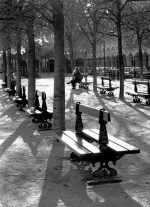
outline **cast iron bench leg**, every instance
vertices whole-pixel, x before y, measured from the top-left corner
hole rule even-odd
[[[100,162],[100,166],[97,168],[99,169],[97,169],[92,172],[91,171],[91,176],[88,180],[87,178],[87,183],[90,185],[104,183],[112,183],[121,182],[121,179],[117,177],[117,171],[113,168],[109,167],[108,162]]]

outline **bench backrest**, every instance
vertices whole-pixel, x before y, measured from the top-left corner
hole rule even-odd
[[[102,110],[104,111],[93,108],[83,105],[78,102],[77,101],[76,108],[76,113],[80,112],[84,113],[85,114],[89,115],[96,118],[99,118],[99,120],[102,120],[107,122],[110,121],[110,113],[104,110]],[[77,111],[78,109],[78,112]]]
[[[134,83],[139,84],[143,84],[148,85],[146,84],[150,81],[143,81],[136,80],[132,81],[133,85]]]
[[[84,113],[91,116],[99,119],[100,128],[99,141],[100,146],[102,146],[108,144],[108,138],[106,126],[107,122],[111,122],[110,113],[108,112],[104,109],[100,109],[100,110],[93,108],[80,104],[80,102],[77,102],[76,105],[76,123],[75,127],[76,133],[82,133],[83,128],[83,124],[81,114]]]
[[[111,89],[111,84],[112,78],[108,77],[106,77],[102,76],[101,78],[102,82],[102,86],[104,86],[104,80],[108,80],[109,82],[109,86]]]
[[[82,74],[85,80],[86,83],[87,81],[87,79],[88,73],[84,73]]]
[[[36,90],[35,95],[35,109],[45,112],[43,111],[47,111],[46,97],[46,93],[44,92],[43,92]]]
[[[23,100],[26,100],[26,90],[24,85],[22,88],[23,92],[22,97]]]
[[[22,98],[23,97],[22,90],[22,86],[20,85],[19,89],[19,93],[18,94],[19,98]]]
[[[22,100],[26,100],[26,90],[25,86],[20,85],[19,89],[19,93],[18,94],[19,98],[24,99]]]
[[[148,81],[140,81],[136,80],[131,82],[134,84],[134,91],[137,93],[138,92],[137,85],[143,85],[141,84],[146,85],[147,85],[147,93],[150,94],[150,82]]]

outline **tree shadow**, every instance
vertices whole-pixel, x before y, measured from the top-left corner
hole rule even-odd
[[[0,129],[2,130],[10,132],[11,132],[12,129],[14,132],[4,140],[0,146],[0,156],[2,156],[5,152],[13,143],[19,137],[21,137],[23,139],[24,143],[27,143],[34,157],[36,155],[38,148],[43,139],[49,138],[48,137],[48,131],[37,131],[37,124],[33,124],[30,117],[26,114],[23,112],[16,110],[18,109],[14,104],[10,103],[10,99],[8,105],[6,101],[6,100],[2,98],[1,100],[2,104],[3,104],[1,109],[2,113],[1,115],[0,113],[1,125],[4,127]],[[3,105],[7,107],[6,108],[4,107],[3,106]],[[6,120],[5,118],[6,116]]]
[[[75,207],[79,206],[98,207],[101,205],[107,207],[114,206],[118,206],[118,199],[121,199],[123,205],[137,207],[139,206],[125,191],[121,184],[116,184],[101,186],[87,187],[83,181],[81,176],[79,172],[79,169],[70,164],[69,160],[65,158],[66,154],[64,145],[56,141],[55,137],[53,134],[52,146],[48,160],[45,175],[41,196],[40,197],[38,207],[48,207],[64,206]],[[52,132],[36,132],[36,136],[34,133],[36,130],[36,125],[32,124],[30,119],[25,117],[23,123],[21,120],[21,123],[15,131],[15,132],[8,137],[7,140],[2,143],[0,149],[0,156],[2,156],[5,152],[12,144],[19,137],[21,137],[25,143],[29,146],[33,156],[36,156],[38,149],[40,144],[43,139],[47,139]],[[70,107],[74,100],[74,93],[70,93],[70,98],[66,105]],[[15,111],[14,113],[8,109],[5,113],[9,115],[10,117],[14,117]],[[20,115],[15,115],[15,120],[19,119]],[[24,174],[28,173],[28,169],[25,169]],[[101,99],[101,104],[105,105]],[[74,113],[72,117],[75,117]],[[67,155],[68,157],[68,150]]]
[[[133,106],[132,103],[128,102],[124,99],[124,100],[121,101],[125,103],[125,105],[126,105],[133,109],[135,111],[143,116],[144,116],[149,119],[150,117],[150,116],[149,116],[145,113],[144,113],[140,110],[138,109],[144,109],[149,111],[150,107],[149,105],[148,107],[145,103],[145,105],[141,103],[138,103]]]
[[[0,112],[1,124],[3,124],[3,119],[5,122],[5,117],[6,119],[9,118],[9,122],[11,120],[15,121],[19,121],[18,120],[23,118],[23,114],[19,111],[18,112],[17,108],[14,103],[11,97],[10,98],[7,94],[3,93],[1,96],[0,108]],[[6,124],[7,126],[7,123]]]
[[[90,186],[86,185],[83,175],[84,174],[80,169],[70,162],[71,161],[67,158],[69,153],[65,154],[65,147],[60,143],[54,141],[47,165],[44,182],[42,189],[42,193],[39,202],[38,207],[47,207],[51,206],[54,207],[59,205],[72,207],[83,206],[94,207],[92,206],[99,207],[100,205],[105,206],[118,206],[118,201],[120,206],[121,202],[123,206],[127,206],[140,207],[140,205],[132,199],[130,195],[127,194],[122,183],[114,184],[104,184],[96,186]],[[64,174],[63,171],[67,171]]]
[[[38,136],[37,134],[37,132],[35,136],[34,134],[36,131],[36,125],[35,125],[30,122],[32,121],[28,119],[30,118],[26,118],[18,127],[13,134],[10,135],[0,146],[0,156],[2,156],[5,152],[13,143],[19,137],[21,137],[23,139],[24,143],[28,144],[29,147],[34,157],[35,156],[36,156],[37,151],[39,146],[43,139],[48,138],[48,134],[47,136],[43,134],[38,132]]]
[[[45,175],[45,181],[43,185],[42,192],[39,203],[39,207],[59,206],[59,204],[64,204],[64,206],[74,207],[81,206],[88,206],[86,205],[93,207],[93,203],[86,194],[86,187],[82,183],[81,177],[78,169],[73,169],[73,167],[69,166],[68,173],[67,170],[68,169],[64,169],[67,173],[64,175],[62,174],[63,168],[68,167],[66,166],[71,164],[67,163],[65,167],[63,162],[67,162],[67,160],[65,161],[64,152],[65,146],[60,143],[54,140],[50,156],[49,157],[47,165],[47,169]]]
[[[149,120],[150,116],[138,109],[142,109],[149,110],[149,106],[139,103],[137,103],[137,104],[133,106],[132,103],[127,102],[124,98],[122,101],[121,99],[122,103],[123,103],[127,106],[129,107],[138,113],[146,118],[148,118]],[[94,92],[94,93],[98,100],[100,104],[101,105],[105,108],[107,108],[107,110],[112,110],[108,107],[107,107],[105,103],[102,99],[106,100],[110,100],[116,103],[119,101],[117,100],[121,100],[120,99],[113,97],[112,97],[109,99],[103,96],[102,98],[102,96],[97,93],[99,92]],[[113,115],[113,110],[112,113]]]

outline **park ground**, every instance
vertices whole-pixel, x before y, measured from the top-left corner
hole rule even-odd
[[[57,141],[53,130],[41,131],[37,131],[36,126],[25,112],[20,112],[14,104],[11,98],[0,88],[0,207],[141,207],[150,207],[150,107],[145,104],[144,98],[141,103],[133,103],[132,98],[125,94],[125,100],[119,100],[119,89],[116,90],[114,97],[109,97],[105,95],[100,95],[99,92],[94,93],[91,84],[89,90],[80,89],[72,90],[70,85],[66,85],[66,128],[74,131],[75,117],[74,104],[78,101],[89,106],[99,109],[104,108],[110,112],[112,121],[108,123],[107,128],[109,133],[141,149],[141,154],[127,155],[120,159],[114,167],[118,170],[118,175],[122,178],[122,182],[113,184],[105,184],[93,186],[89,186],[85,183],[84,174],[75,163],[71,163],[69,159],[70,150]],[[51,108],[53,104],[53,83],[54,81],[53,74],[42,74],[40,79],[36,79],[36,89],[47,92],[47,105]],[[84,127],[99,128],[98,120],[88,116],[83,116]],[[125,80],[125,91],[132,91],[133,87],[130,80]],[[22,79],[22,84],[27,86],[27,79]],[[66,76],[66,84],[71,77]],[[114,85],[119,85],[119,81],[114,81]],[[87,78],[92,81],[92,77]]]

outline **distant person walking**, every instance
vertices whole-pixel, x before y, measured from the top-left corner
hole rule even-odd
[[[77,67],[76,66],[72,74],[72,78],[71,81],[70,81],[66,84],[70,84],[71,83],[72,84],[72,88],[75,89],[76,89],[76,83],[80,83],[82,81],[83,77],[82,73],[81,73],[79,68]]]

